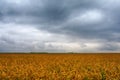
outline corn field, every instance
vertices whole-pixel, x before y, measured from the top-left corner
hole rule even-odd
[[[0,54],[0,80],[120,80],[120,54]]]

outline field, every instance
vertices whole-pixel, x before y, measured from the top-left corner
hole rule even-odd
[[[120,80],[120,54],[0,54],[0,80]]]

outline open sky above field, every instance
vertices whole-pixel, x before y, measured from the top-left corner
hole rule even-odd
[[[106,51],[120,51],[120,0],[0,0],[0,52],[11,52],[15,51],[20,52],[18,51],[29,52],[41,51],[44,52],[87,52]]]

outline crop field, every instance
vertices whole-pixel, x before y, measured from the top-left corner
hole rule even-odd
[[[0,54],[0,80],[120,80],[120,54],[105,54],[101,53],[103,54]]]

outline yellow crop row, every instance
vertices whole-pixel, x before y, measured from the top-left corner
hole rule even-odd
[[[120,54],[0,54],[0,80],[120,80]]]

